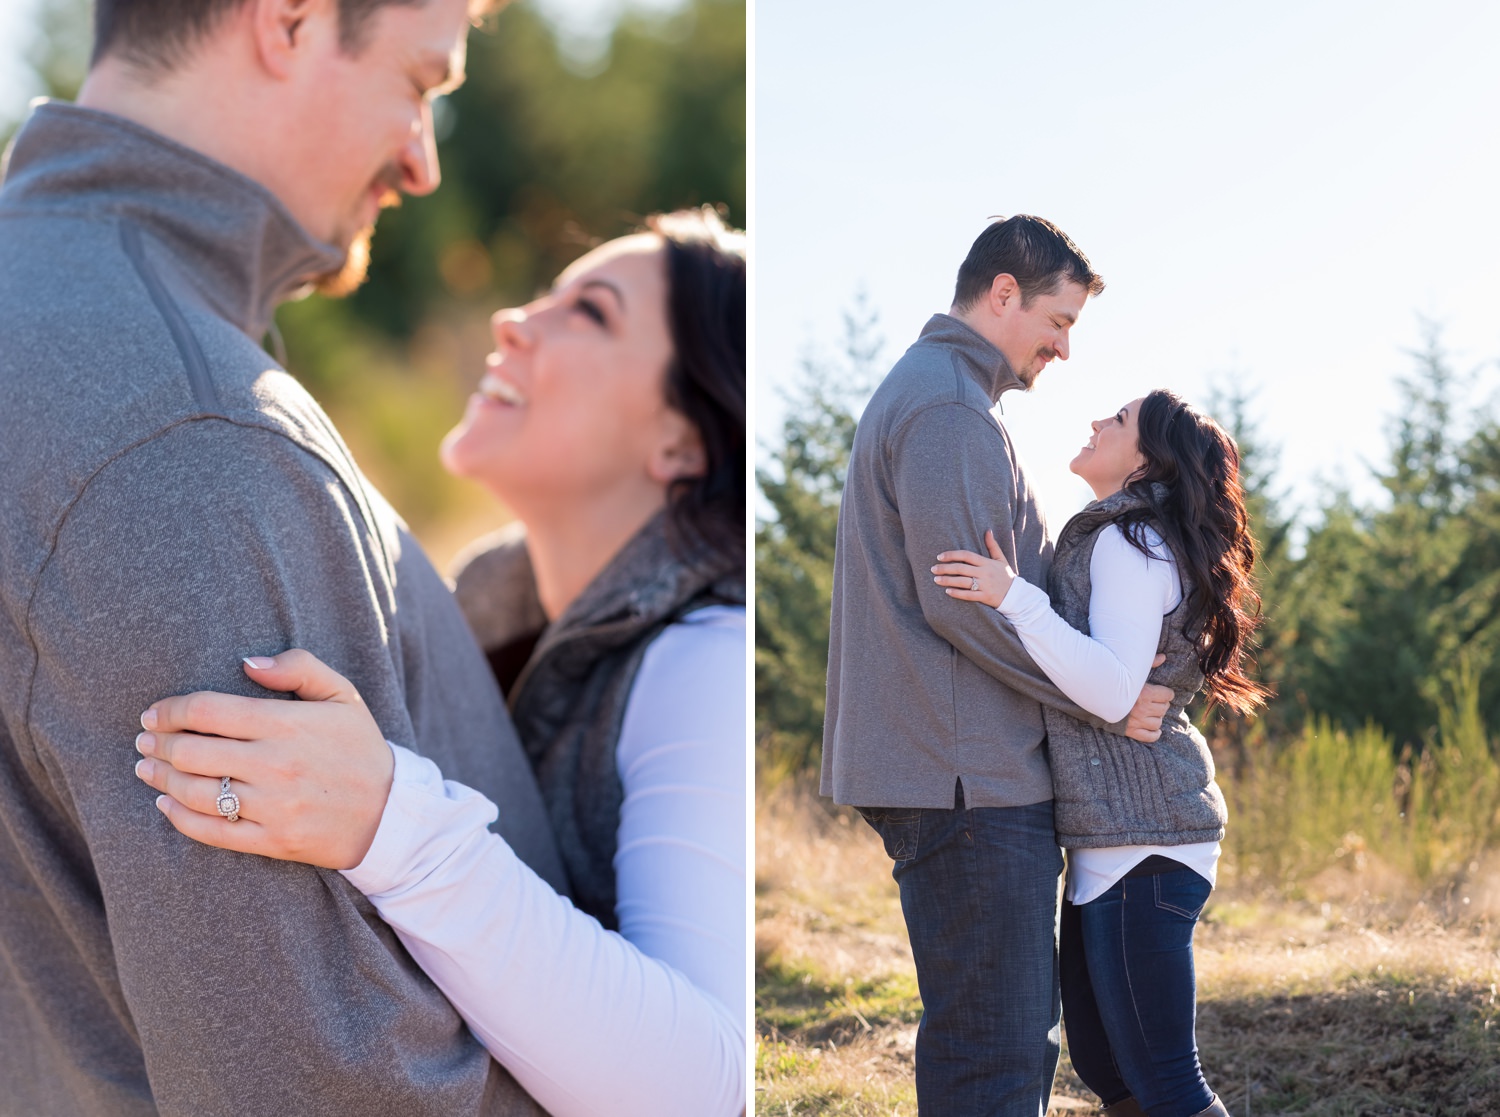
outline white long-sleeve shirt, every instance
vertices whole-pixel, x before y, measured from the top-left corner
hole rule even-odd
[[[1158,535],[1146,526],[1146,541],[1153,554],[1147,556],[1129,542],[1117,524],[1101,530],[1090,559],[1089,635],[1078,631],[1052,610],[1047,593],[1017,576],[998,609],[1016,629],[1028,653],[1048,677],[1079,706],[1114,723],[1128,715],[1147,680],[1160,639],[1162,617],[1177,607],[1183,597],[1175,559]],[[1080,905],[1096,898],[1147,857],[1157,853],[1186,864],[1214,883],[1219,849],[1218,841],[1175,846],[1133,846],[1072,850],[1069,854],[1067,900]]]
[[[497,817],[494,805],[470,788],[445,780],[434,764],[396,745],[395,781],[374,842],[364,861],[344,875],[365,894],[488,1049],[547,1110],[558,1117],[593,1115],[737,1115],[746,1105],[746,983],[744,609],[714,606],[668,627],[647,649],[627,702],[616,761],[625,791],[615,861],[619,933],[611,932],[561,898],[486,827]]]

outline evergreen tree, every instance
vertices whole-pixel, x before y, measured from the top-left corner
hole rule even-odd
[[[1390,500],[1383,506],[1356,508],[1346,498],[1333,500],[1309,538],[1292,603],[1299,620],[1298,649],[1287,670],[1296,679],[1306,711],[1326,713],[1352,730],[1372,721],[1390,733],[1397,744],[1421,747],[1437,724],[1439,707],[1465,663],[1491,679],[1493,624],[1493,568],[1482,565],[1490,545],[1475,536],[1477,483],[1490,466],[1482,445],[1483,431],[1468,437],[1455,421],[1464,384],[1453,372],[1437,328],[1427,323],[1412,372],[1399,382],[1407,408],[1393,425],[1389,464],[1378,477]]]
[[[832,575],[838,512],[858,411],[873,386],[882,345],[874,315],[861,298],[845,317],[843,349],[836,359],[805,357],[800,387],[787,395],[782,437],[767,466],[756,471],[759,490],[772,515],[758,521],[755,544],[755,687],[758,767],[767,778],[816,770],[819,761],[825,700]]]
[[[1295,637],[1289,605],[1296,567],[1291,554],[1295,519],[1287,510],[1287,497],[1279,482],[1279,447],[1267,440],[1249,412],[1255,396],[1239,376],[1226,387],[1211,392],[1208,410],[1236,442],[1240,456],[1240,481],[1244,491],[1250,529],[1256,543],[1255,582],[1262,599],[1261,625],[1253,643],[1254,677],[1274,691],[1270,707],[1250,717],[1239,717],[1218,709],[1206,711],[1200,722],[1207,736],[1219,748],[1228,751],[1237,770],[1249,763],[1252,744],[1285,732],[1274,696],[1284,685],[1290,643]]]

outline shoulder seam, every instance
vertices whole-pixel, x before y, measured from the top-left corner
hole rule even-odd
[[[366,527],[373,527],[372,511],[361,494],[351,489],[349,480],[338,466],[316,451],[292,438],[288,433],[268,424],[247,422],[221,414],[183,417],[122,448],[102,462],[80,483],[70,499],[62,507],[53,524],[42,561],[31,574],[31,585],[19,618],[22,635],[33,654],[30,675],[25,684],[25,696],[21,705],[20,726],[27,735],[27,745],[37,763],[45,763],[35,749],[31,734],[32,710],[39,657],[36,653],[37,643],[32,630],[32,614],[45,572],[54,557],[59,537],[73,510],[96,478],[106,469],[135,451],[188,424],[202,422],[220,422],[247,429],[261,431],[286,441],[320,463],[334,475],[367,519]]]

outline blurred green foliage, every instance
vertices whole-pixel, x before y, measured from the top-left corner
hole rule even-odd
[[[607,64],[597,75],[581,74],[568,65],[545,21],[525,3],[506,10],[469,40],[468,81],[437,109],[443,184],[437,192],[385,215],[373,248],[371,279],[347,304],[353,317],[393,337],[410,338],[426,320],[456,301],[490,308],[530,297],[589,243],[630,231],[648,213],[708,202],[727,204],[729,220],[742,226],[745,207],[745,8],[728,0],[693,0],[671,17],[626,12],[615,30]]]
[[[283,307],[277,316],[288,365],[328,409],[363,466],[442,562],[462,539],[504,516],[486,495],[445,475],[435,458],[439,438],[458,418],[490,346],[486,320],[495,309],[528,300],[589,245],[630,231],[650,213],[706,203],[724,206],[728,220],[742,227],[746,200],[746,21],[744,0],[689,0],[667,15],[625,8],[600,58],[582,64],[559,46],[558,35],[533,6],[513,3],[469,36],[468,82],[434,107],[444,181],[433,196],[411,199],[383,216],[373,244],[370,280],[342,302],[315,297]],[[26,57],[40,92],[73,98],[85,72],[90,33],[88,0],[38,0],[37,37]],[[24,107],[0,105],[0,140],[14,129]]]

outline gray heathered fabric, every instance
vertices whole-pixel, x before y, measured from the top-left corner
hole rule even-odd
[[[835,561],[821,791],[843,804],[876,807],[952,807],[959,777],[969,806],[1016,806],[1049,800],[1052,792],[1044,745],[1042,702],[1099,724],[1067,699],[1031,660],[1010,624],[995,610],[947,597],[929,571],[940,551],[963,548],[985,553],[984,532],[991,528],[1015,569],[1034,584],[1044,585],[1051,552],[1043,518],[1006,432],[989,411],[1002,392],[1021,386],[998,349],[957,318],[938,313],[875,391],[858,424],[840,510]]]
[[[538,1108],[485,1053],[363,898],[336,873],[210,849],[174,833],[133,771],[138,715],[153,698],[205,688],[253,694],[238,658],[304,646],[353,679],[389,738],[420,750],[501,805],[501,830],[540,873],[559,884],[562,874],[536,788],[485,663],[445,585],[389,507],[361,476],[324,413],[256,344],[276,304],[340,256],[306,236],[268,192],[224,167],[111,115],[49,103],[37,109],[14,143],[0,202],[0,634],[0,1112],[34,1114],[533,1114]]]
[[[1176,699],[1164,718],[1160,740],[1148,745],[1087,725],[1051,708],[1045,712],[1055,799],[1055,824],[1061,846],[1069,848],[1097,848],[1130,845],[1180,845],[1222,839],[1227,815],[1224,800],[1214,781],[1214,766],[1208,747],[1184,710],[1204,684],[1193,643],[1185,630],[1185,604],[1164,617],[1158,650],[1166,660],[1151,672],[1151,682],[1172,688]],[[1059,536],[1047,585],[1054,609],[1077,630],[1088,634],[1092,551],[1101,531],[1121,512],[1146,505],[1143,500],[1123,490],[1087,506],[1066,524]],[[1184,603],[1193,589],[1187,572],[1179,565]]]
[[[454,595],[481,648],[493,650],[521,637],[538,635],[547,625],[548,621],[537,591],[534,572],[530,561],[524,525],[517,521],[470,543],[455,559],[453,565]]]

